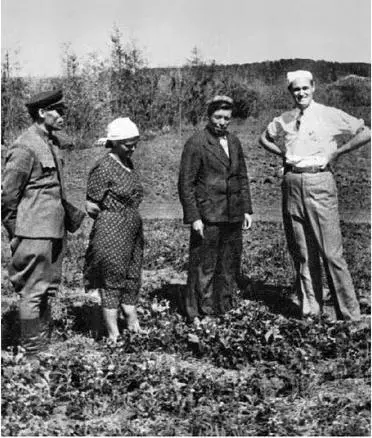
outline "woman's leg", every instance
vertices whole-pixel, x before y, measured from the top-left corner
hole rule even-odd
[[[127,329],[134,332],[140,332],[141,330],[139,322],[135,305],[131,304],[126,304],[122,303],[121,306],[122,309],[126,319]]]
[[[118,310],[116,309],[103,308],[103,316],[108,333],[108,338],[111,340],[116,341],[120,334],[119,331],[117,319],[118,317]]]
[[[144,243],[142,225],[141,225],[138,231],[133,245],[133,249],[129,263],[125,284],[122,290],[121,303],[121,307],[125,316],[126,320],[127,329],[134,332],[140,332],[141,330],[136,310],[136,306],[141,285],[141,280],[143,257]]]
[[[103,316],[108,334],[108,338],[111,340],[116,341],[120,334],[118,326],[118,311],[120,300],[120,289],[102,289],[101,293],[103,312]]]

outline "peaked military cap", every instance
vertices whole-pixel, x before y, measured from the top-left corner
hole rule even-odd
[[[25,104],[28,109],[37,109],[41,108],[43,109],[61,107],[65,107],[65,104],[63,100],[63,95],[62,90],[58,89],[60,90],[47,91],[39,93],[31,97],[29,101]]]

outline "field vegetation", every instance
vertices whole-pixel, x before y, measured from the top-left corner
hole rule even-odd
[[[39,82],[17,77],[10,64],[3,63],[2,100],[2,139],[6,146],[28,122],[22,105],[29,94],[41,87],[62,84],[69,104],[65,150],[65,171],[68,194],[75,204],[83,208],[87,174],[91,165],[108,150],[93,143],[104,134],[107,122],[119,115],[129,115],[141,126],[142,140],[134,155],[134,161],[141,174],[145,190],[144,221],[146,244],[142,287],[138,309],[144,334],[131,334],[124,330],[122,342],[115,348],[106,344],[98,293],[85,293],[82,280],[82,269],[92,221],[87,218],[78,232],[68,237],[61,289],[52,306],[53,333],[51,345],[33,361],[27,361],[21,348],[15,348],[19,334],[17,318],[17,298],[9,282],[7,271],[9,256],[7,237],[2,232],[2,435],[7,436],[239,435],[252,436],[370,436],[370,323],[367,317],[360,323],[335,322],[331,299],[326,297],[325,315],[312,321],[299,319],[298,309],[292,300],[293,266],[287,251],[280,215],[280,162],[257,145],[257,139],[268,122],[290,104],[283,82],[283,72],[296,68],[310,68],[319,79],[318,100],[337,106],[370,122],[370,91],[369,66],[362,64],[344,64],[296,60],[287,60],[242,66],[220,66],[203,62],[196,49],[183,69],[147,69],[137,46],[123,46],[119,32],[114,31],[112,37],[113,54],[109,64],[95,55],[82,64],[67,45],[64,55],[65,76]],[[251,230],[245,233],[240,288],[234,291],[234,308],[223,317],[207,318],[196,324],[187,324],[184,318],[182,297],[187,276],[189,231],[180,218],[176,187],[178,167],[183,145],[189,135],[202,126],[206,100],[217,92],[231,94],[238,102],[236,116],[231,128],[242,141],[251,183],[255,221]],[[365,213],[359,223],[343,220],[344,250],[364,315],[370,315],[370,145],[341,158],[335,169],[342,220],[345,212]],[[155,213],[165,205],[172,220],[146,219],[146,212]]]
[[[276,436],[321,435],[368,436],[370,432],[370,326],[367,321],[358,325],[331,321],[332,309],[328,302],[326,315],[314,321],[304,321],[297,318],[297,310],[290,300],[293,271],[285,247],[281,223],[259,222],[244,238],[243,270],[246,284],[234,293],[235,307],[223,317],[202,320],[200,324],[187,325],[182,316],[182,294],[186,278],[188,231],[179,220],[145,220],[146,247],[142,290],[138,309],[142,325],[147,333],[140,335],[129,334],[124,329],[122,342],[116,349],[107,345],[104,338],[98,296],[83,292],[81,274],[90,223],[86,222],[83,229],[69,239],[61,292],[53,304],[53,340],[47,351],[39,354],[38,359],[28,363],[21,350],[15,355],[8,346],[16,334],[15,314],[16,301],[3,275],[2,434],[23,436],[44,435],[252,435]],[[346,254],[365,315],[370,312],[369,292],[370,288],[369,225],[343,224]],[[7,263],[7,253],[3,251],[3,264]]]
[[[332,303],[328,301],[324,317],[314,321],[298,320],[298,310],[292,301],[293,266],[287,251],[283,229],[278,217],[270,217],[254,222],[252,230],[245,234],[241,289],[234,292],[235,307],[225,317],[204,320],[198,325],[187,325],[182,315],[182,296],[186,281],[188,258],[188,228],[179,220],[144,220],[146,241],[143,283],[139,306],[140,320],[148,334],[132,335],[125,332],[122,344],[114,349],[106,345],[98,296],[83,292],[82,269],[92,220],[86,219],[81,230],[69,237],[60,294],[53,302],[53,339],[47,351],[39,354],[38,361],[28,362],[21,350],[15,354],[12,347],[17,341],[17,299],[8,281],[6,267],[9,260],[7,240],[3,234],[2,257],[2,339],[3,343],[2,382],[2,435],[217,435],[321,435],[368,436],[370,432],[370,327],[368,320],[359,325],[332,322]],[[177,134],[169,133],[142,142],[134,158],[143,175],[148,205],[153,212],[165,203],[177,207],[175,186],[182,141]],[[254,122],[248,121],[233,127],[243,139],[253,136],[250,146],[245,142],[247,162],[250,172],[255,211],[280,205],[280,179],[275,173],[280,164],[272,161],[253,141]],[[370,224],[342,222],[345,254],[352,274],[364,315],[370,314]],[[368,209],[369,151],[364,149],[349,157],[350,162],[340,162],[337,171],[341,204],[347,209]],[[66,169],[69,193],[77,204],[83,205],[86,176],[92,162],[108,151],[100,147],[76,151],[66,151]],[[357,171],[351,171],[350,164],[359,165]],[[357,178],[364,174],[365,182]]]

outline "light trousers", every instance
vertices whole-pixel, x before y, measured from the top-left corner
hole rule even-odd
[[[321,314],[323,305],[321,259],[322,259],[330,289],[334,302],[337,318],[348,320],[360,320],[360,309],[351,278],[343,253],[338,207],[337,190],[334,178],[330,171],[315,173],[295,173],[289,172],[285,174],[282,185],[283,203],[283,218],[289,251],[294,261],[296,273],[296,288],[301,303],[303,316]]]

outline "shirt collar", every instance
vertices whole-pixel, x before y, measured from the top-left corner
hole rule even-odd
[[[313,111],[314,107],[317,105],[315,101],[313,100],[312,100],[308,107],[307,107],[303,110],[299,109],[301,108],[296,107],[296,116],[305,114]]]
[[[47,131],[41,128],[41,126],[36,123],[33,124],[36,133],[37,133],[44,141],[49,142],[47,141],[51,139],[51,134]]]

